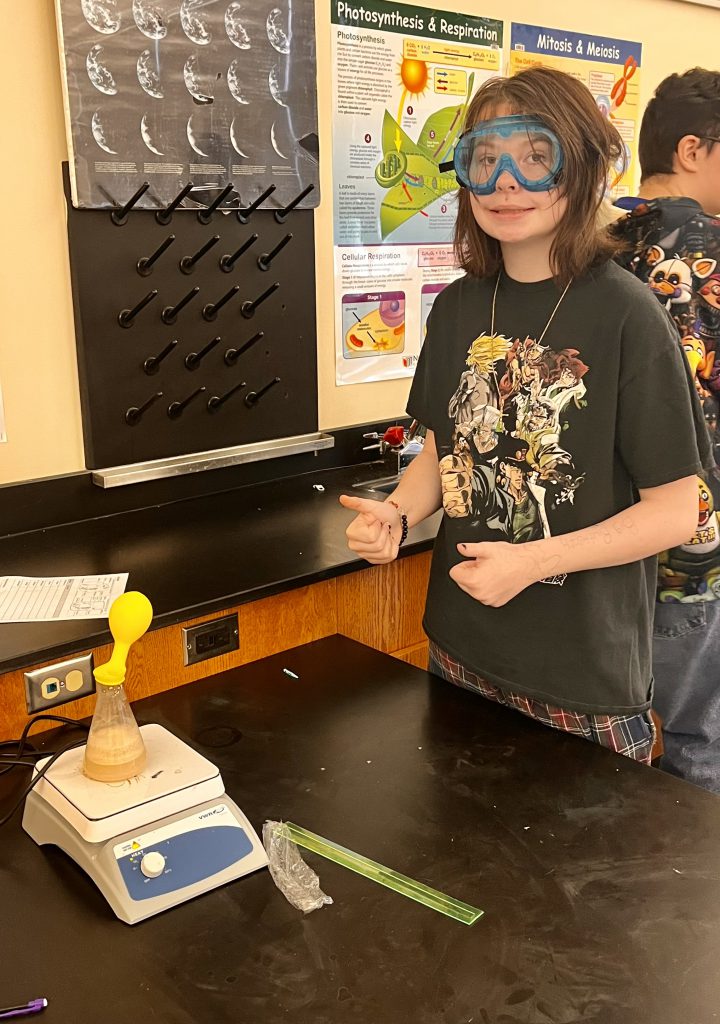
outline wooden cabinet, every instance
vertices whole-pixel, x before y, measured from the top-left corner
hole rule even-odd
[[[421,627],[431,554],[412,555],[386,566],[377,566],[193,619],[147,633],[132,649],[126,686],[129,698],[134,700],[188,683],[337,632],[424,668],[427,662],[427,642]],[[183,665],[182,626],[196,625],[233,612],[238,612],[240,650],[188,666]],[[19,736],[28,719],[22,670],[0,676],[0,740]],[[93,713],[94,696],[60,706],[57,713],[75,720]],[[110,657],[111,646],[93,649],[96,665]],[[37,729],[54,727],[52,722],[38,724]],[[45,660],[32,668],[53,663]]]
[[[426,639],[421,626],[431,558],[431,553],[423,553],[382,566],[378,566],[337,579],[338,632],[378,650],[392,653],[421,644]]]

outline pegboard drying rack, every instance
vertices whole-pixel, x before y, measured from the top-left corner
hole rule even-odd
[[[89,468],[134,466],[139,463],[167,463],[169,476],[229,464],[235,450],[236,462],[288,453],[288,445],[269,446],[264,457],[262,442],[285,439],[297,442],[301,451],[331,442],[317,431],[317,374],[313,210],[296,208],[309,189],[281,210],[260,208],[273,192],[272,185],[248,207],[240,206],[232,183],[228,183],[205,210],[185,210],[180,205],[193,186],[187,185],[168,207],[155,212],[133,209],[147,182],[116,211],[76,210],[70,202],[67,166],[64,172],[86,461]],[[132,479],[149,479],[133,472]]]

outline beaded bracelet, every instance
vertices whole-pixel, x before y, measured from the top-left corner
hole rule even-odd
[[[408,523],[408,519],[407,515],[401,507],[392,499],[387,499],[387,503],[391,504],[399,512],[401,523],[401,537],[397,548],[401,547],[407,538],[409,530]]]

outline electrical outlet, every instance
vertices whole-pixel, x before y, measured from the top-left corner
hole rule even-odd
[[[93,674],[93,654],[89,653],[69,660],[24,673],[25,690],[28,713],[33,714],[79,699],[95,692],[95,682]]]
[[[186,666],[239,649],[239,630],[237,613],[232,613],[196,626],[182,628],[183,646],[183,661]]]

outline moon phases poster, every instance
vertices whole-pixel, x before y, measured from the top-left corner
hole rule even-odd
[[[319,203],[314,0],[56,0],[69,150],[73,206],[80,208],[111,208],[124,203],[147,180],[151,185],[137,205],[152,210],[166,206],[188,181],[196,187],[182,205],[202,209],[230,181],[236,186],[227,203],[247,206],[272,183],[277,186],[269,205],[284,206],[311,182],[316,187],[300,204],[306,207]]]

